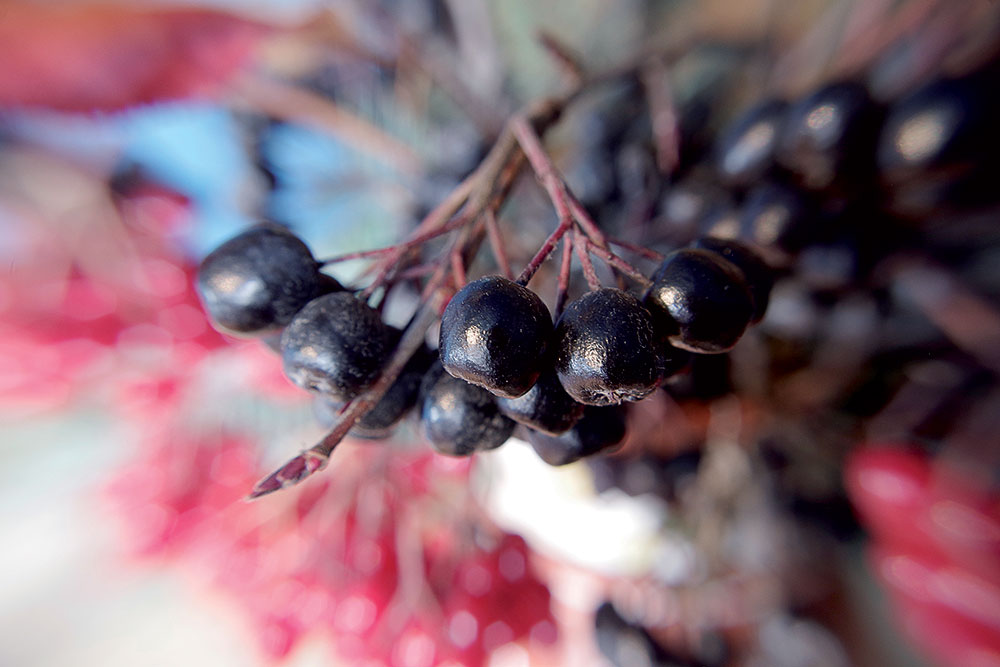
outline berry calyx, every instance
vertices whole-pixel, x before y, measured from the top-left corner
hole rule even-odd
[[[280,345],[285,374],[295,384],[307,390],[341,401],[350,400],[370,387],[376,380],[392,348],[392,333],[374,310],[348,292],[338,292],[322,296],[308,303],[292,320],[283,332]]]
[[[739,268],[716,253],[700,249],[683,249],[670,254],[653,275],[653,283],[644,300],[644,305],[652,312],[674,346],[697,353],[720,353],[731,349],[743,334],[754,314],[754,301],[745,277]]]
[[[442,316],[439,342],[441,362],[450,375],[487,389],[499,396],[515,398],[526,393],[539,376],[552,334],[552,320],[547,308],[538,296],[527,288],[500,276],[487,276],[466,285],[451,299]]]
[[[556,326],[556,351],[555,368],[564,389],[576,401],[588,405],[602,406],[643,399],[655,389],[661,378],[661,362],[655,343],[653,324],[650,314],[635,297],[615,288],[603,288],[589,293],[568,305]]]
[[[279,329],[290,321],[301,308],[328,289],[335,281],[319,271],[319,266],[306,245],[290,231],[278,225],[268,223],[253,227],[223,244],[206,257],[199,268],[197,284],[199,294],[213,322],[219,327],[231,333],[253,335]]]

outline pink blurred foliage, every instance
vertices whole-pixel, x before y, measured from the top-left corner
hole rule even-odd
[[[110,111],[148,102],[214,94],[250,57],[255,46],[269,28],[229,13],[191,8],[139,7],[107,3],[63,3],[51,4],[16,2],[5,4],[0,15],[0,62],[0,106],[34,107],[73,111]]]
[[[887,590],[902,627],[914,643],[939,664],[949,667],[1000,664],[1000,495],[988,483],[941,455],[935,458],[907,445],[881,443],[862,447],[851,456],[844,472],[848,493],[874,538],[870,558],[874,571]]]

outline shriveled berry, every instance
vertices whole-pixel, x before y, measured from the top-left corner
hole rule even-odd
[[[297,385],[305,389],[328,396],[336,400],[350,400],[370,387],[376,380],[392,349],[392,334],[374,310],[348,292],[336,292],[315,299],[305,306],[286,327],[281,337],[281,349],[285,374]]]
[[[548,370],[541,375],[533,387],[525,394],[516,398],[498,398],[498,407],[503,414],[517,422],[537,430],[554,435],[565,432],[573,426],[583,414],[584,405],[576,401],[565,392],[554,370]]]
[[[248,230],[221,245],[203,260],[198,273],[198,292],[211,318],[221,329],[240,334],[257,334],[277,329],[288,323],[301,308],[324,291],[324,284],[331,279],[320,273],[318,264],[305,244],[287,229],[275,224],[261,224]]]
[[[657,324],[667,331],[670,342],[677,347],[698,353],[719,353],[731,349],[743,334],[754,313],[754,303],[745,277],[738,268],[715,253],[699,249],[683,249],[668,255],[652,277],[653,284],[643,301],[657,319]]]
[[[777,145],[786,117],[788,106],[786,102],[772,99],[761,102],[744,112],[725,130],[716,146],[715,158],[716,170],[719,176],[726,184],[741,187],[750,185],[772,169]]]
[[[494,396],[488,391],[446,373],[440,363],[435,363],[425,376],[421,390],[421,413],[425,435],[439,453],[455,456],[467,456],[476,451],[496,448],[503,444],[512,434],[516,423],[500,413]]]
[[[650,314],[635,297],[615,288],[603,288],[591,292],[568,305],[556,326],[555,338],[556,350],[555,369],[566,392],[579,403],[599,406],[643,399],[655,389],[661,378],[661,360],[658,353]]]
[[[865,86],[859,82],[842,81],[825,85],[795,104],[790,110],[777,149],[777,160],[798,177],[799,182],[807,188],[818,190],[838,184],[869,183],[874,172],[874,153],[882,115],[880,108],[874,103]]]
[[[466,285],[450,301],[442,317],[440,333],[440,357],[445,369],[453,376],[482,387],[500,396],[513,397],[521,396],[531,388],[541,372],[552,334],[552,320],[547,308],[538,296],[527,288],[500,276],[487,276]]]
[[[528,431],[528,440],[534,450],[543,461],[554,466],[565,465],[612,448],[621,443],[626,436],[626,410],[623,405],[601,407],[587,406],[578,422],[569,430],[559,435],[552,435],[530,429]]]
[[[728,240],[709,237],[704,237],[695,242],[695,247],[716,253],[740,269],[747,281],[754,304],[754,313],[751,321],[755,323],[762,319],[766,311],[774,281],[774,272],[757,252],[749,246],[738,241]]]

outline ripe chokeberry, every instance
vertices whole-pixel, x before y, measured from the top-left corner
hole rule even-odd
[[[620,444],[626,436],[626,408],[620,404],[609,406],[587,406],[579,420],[570,430],[558,435],[552,435],[530,429],[528,431],[528,441],[538,456],[549,465],[558,466],[565,465],[610,449]]]
[[[386,392],[373,408],[357,420],[351,430],[351,434],[365,439],[383,439],[391,435],[394,427],[418,402],[421,383],[426,372],[435,358],[435,353],[422,346],[412,357]],[[324,427],[333,427],[337,413],[343,406],[343,402],[320,396],[314,406],[317,416]]]
[[[393,347],[393,333],[381,320],[377,312],[348,292],[335,292],[315,299],[307,304],[286,327],[281,338],[281,351],[285,373],[292,382],[305,389],[342,401],[350,400],[370,387],[377,379]]]
[[[767,308],[774,281],[774,273],[761,256],[753,249],[747,245],[738,241],[708,237],[703,237],[695,243],[695,247],[716,253],[740,269],[745,276],[754,304],[754,310],[751,322],[756,323],[763,318]]]
[[[716,171],[722,181],[730,186],[745,187],[755,182],[772,170],[778,141],[784,125],[789,105],[782,100],[770,99],[759,103],[742,113],[722,134],[715,148],[715,159]]]
[[[555,435],[565,432],[573,426],[583,414],[584,405],[576,401],[565,392],[554,369],[543,372],[533,387],[525,394],[516,398],[499,398],[497,402],[501,413],[519,423],[539,431]]]
[[[740,227],[742,236],[763,247],[775,248],[785,253],[795,253],[810,240],[815,222],[813,212],[809,202],[800,190],[779,182],[765,182],[750,189],[742,207]]]
[[[476,451],[492,449],[500,446],[511,436],[516,423],[500,413],[495,398],[489,391],[446,373],[440,363],[434,363],[425,376],[421,388],[421,416],[426,437],[438,452],[454,456],[468,456]]]
[[[859,82],[843,81],[825,85],[793,105],[789,112],[777,149],[777,160],[797,177],[801,184],[810,189],[819,190],[838,184],[866,184],[874,172],[874,150],[882,115],[881,111],[871,98],[866,87]]]
[[[556,326],[555,337],[556,352],[555,368],[562,386],[572,398],[587,405],[601,406],[643,399],[655,389],[661,379],[662,363],[656,345],[652,319],[649,313],[637,299],[624,291],[613,288],[603,288],[588,293],[568,305]]]
[[[443,366],[451,375],[487,389],[497,395],[514,398],[525,394],[539,377],[548,350],[553,329],[551,317],[545,305],[534,292],[508,279],[498,276],[487,276],[466,285],[451,299],[442,316],[440,332],[440,356]]]
[[[697,353],[720,353],[731,349],[743,334],[754,314],[754,301],[745,277],[740,269],[716,253],[700,249],[683,249],[668,255],[652,277],[654,281],[643,302],[654,316],[658,325],[674,346]]]
[[[270,223],[253,227],[224,243],[202,261],[198,274],[198,292],[212,320],[221,328],[236,334],[258,334],[279,329],[290,321],[302,307],[331,287],[336,281],[320,272],[318,264],[305,244],[286,228]]]

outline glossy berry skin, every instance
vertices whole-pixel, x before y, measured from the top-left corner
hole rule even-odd
[[[425,376],[421,390],[421,414],[425,435],[437,452],[453,456],[468,456],[476,451],[493,449],[503,444],[512,434],[516,423],[500,413],[494,396],[486,390],[446,373],[440,363],[435,363]]]
[[[283,331],[280,344],[285,375],[295,384],[307,390],[341,401],[350,400],[370,387],[376,380],[393,347],[393,334],[374,310],[348,292],[335,292],[310,301],[292,320]]]
[[[738,241],[709,237],[700,238],[693,246],[702,249],[715,253],[730,262],[740,270],[746,279],[754,305],[752,323],[758,322],[764,317],[769,301],[770,293],[774,283],[774,273],[759,253],[749,246]]]
[[[650,314],[635,297],[615,288],[603,288],[591,292],[568,305],[556,326],[555,336],[556,346],[555,369],[565,391],[575,400],[586,405],[602,406],[640,400],[654,391],[661,378],[661,364]]]
[[[996,201],[995,172],[1000,144],[1000,131],[996,123],[1000,102],[995,79],[982,73],[961,78],[935,81],[906,96],[891,107],[879,139],[877,158],[880,177],[888,189],[891,209],[909,217],[918,217],[945,210],[959,210]]]
[[[787,102],[772,99],[760,102],[743,113],[723,132],[715,150],[715,161],[716,171],[720,179],[729,186],[744,187],[751,185],[772,170],[778,142],[783,129],[788,109]]]
[[[644,300],[646,306],[654,316],[674,346],[697,353],[720,353],[732,349],[750,323],[754,313],[754,301],[745,277],[738,268],[714,252],[700,249],[683,249],[668,255],[652,277],[653,283]]]
[[[777,160],[797,177],[800,183],[809,189],[822,190],[837,184],[864,184],[869,182],[874,172],[874,147],[877,140],[882,115],[881,111],[871,98],[866,87],[858,82],[844,81],[826,85],[793,105],[788,114],[777,151]]]
[[[793,253],[802,248],[810,239],[816,225],[813,208],[802,192],[788,185],[776,182],[758,184],[749,190],[741,211],[740,227],[742,236],[762,247],[774,248],[785,253]]]
[[[533,429],[553,435],[557,435],[570,429],[583,414],[584,405],[576,401],[565,392],[554,370],[548,370],[541,375],[533,387],[525,394],[516,398],[499,398],[497,402],[500,410],[503,414],[517,422]]]
[[[397,423],[417,404],[421,385],[424,375],[433,362],[436,355],[425,347],[421,347],[404,367],[396,379],[376,405],[367,413],[357,420],[351,431],[352,435],[362,438],[376,440],[389,437]],[[328,428],[333,426],[338,412],[344,406],[343,402],[323,397],[318,397],[313,409],[322,426]]]
[[[253,227],[223,244],[206,257],[199,268],[197,282],[198,292],[213,322],[228,332],[251,335],[276,330],[287,324],[302,307],[323,292],[325,283],[331,279],[320,273],[318,264],[305,244],[287,229],[275,224],[264,224]]]
[[[514,398],[525,394],[536,381],[543,366],[552,335],[552,320],[547,308],[538,296],[527,288],[500,276],[487,276],[468,284],[456,293],[444,311],[441,322],[439,347],[441,362],[451,375],[487,389],[497,395]]]
[[[600,407],[587,405],[582,416],[572,429],[559,435],[552,435],[529,429],[528,440],[538,456],[549,465],[558,466],[565,465],[613,448],[621,443],[626,435],[626,410],[624,406],[616,405]]]

